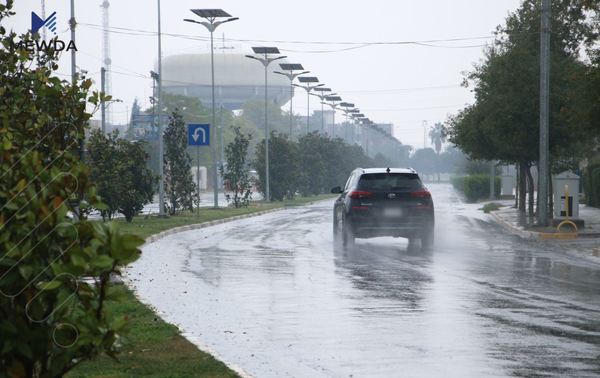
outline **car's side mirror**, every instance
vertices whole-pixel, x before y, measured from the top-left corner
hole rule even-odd
[[[331,193],[335,194],[339,194],[343,192],[340,186],[337,186],[331,189]]]

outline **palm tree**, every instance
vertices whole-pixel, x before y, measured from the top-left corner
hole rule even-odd
[[[431,144],[435,146],[435,150],[438,156],[439,161],[439,157],[443,144],[446,140],[446,136],[443,128],[443,124],[437,123],[432,127],[430,128],[429,135],[431,142]],[[439,166],[440,165],[436,164],[436,168],[438,172],[438,182],[440,181],[440,177]]]

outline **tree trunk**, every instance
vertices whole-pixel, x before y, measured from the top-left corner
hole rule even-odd
[[[549,171],[548,178],[549,189],[548,194],[549,198],[548,199],[549,209],[548,211],[549,219],[553,219],[553,205],[554,207],[553,200],[553,190],[552,175]]]
[[[516,172],[516,177],[515,184],[516,182],[515,193],[515,203],[514,207],[517,208],[518,208],[519,202],[519,197],[520,199],[519,192],[520,183],[519,185],[520,180],[519,173],[519,163],[515,164]]]
[[[524,214],[526,210],[526,191],[527,186],[526,181],[526,176],[527,162],[519,162],[519,189],[518,210]]]
[[[528,207],[528,215],[531,217],[535,216],[534,215],[534,182],[529,165],[527,165],[526,171],[528,186],[528,200],[529,198]]]
[[[539,165],[539,161],[537,165],[538,169],[538,179],[536,188],[537,188],[536,200],[535,207],[535,213],[538,214],[539,214],[540,201],[539,195],[540,191],[540,182],[541,182],[540,178]]]

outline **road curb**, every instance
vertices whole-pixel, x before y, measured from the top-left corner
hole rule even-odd
[[[514,226],[513,224],[507,221],[495,212],[491,212],[490,214],[494,220],[510,233],[519,237],[526,240],[539,240],[538,232],[531,231],[527,231]]]
[[[194,224],[176,227],[172,228],[150,236],[145,239],[144,245],[149,244],[164,238],[171,235],[181,232],[200,229],[237,220],[258,216],[274,212],[286,209],[285,207],[278,208],[272,209],[246,214],[210,221]]]
[[[279,211],[311,205],[319,202],[331,200],[329,199],[322,199],[302,204],[291,206],[284,206],[277,208],[230,217],[206,222],[182,226],[172,228],[150,236],[146,238],[143,246],[149,244],[166,237],[181,232],[200,229],[237,220],[258,216],[274,212]]]
[[[503,218],[495,212],[491,212],[490,214],[494,220],[510,233],[519,237],[525,240],[541,241],[548,240],[572,240],[576,239],[580,237],[594,237],[589,235],[584,234],[572,233],[551,233],[531,231],[525,230],[517,227]]]

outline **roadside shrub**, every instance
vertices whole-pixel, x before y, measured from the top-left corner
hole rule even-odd
[[[454,188],[463,193],[468,202],[476,202],[476,201],[489,198],[490,194],[489,185],[490,175],[468,175],[470,176],[453,177],[451,181]],[[501,187],[501,181],[499,177],[495,177],[495,196],[499,198]]]

